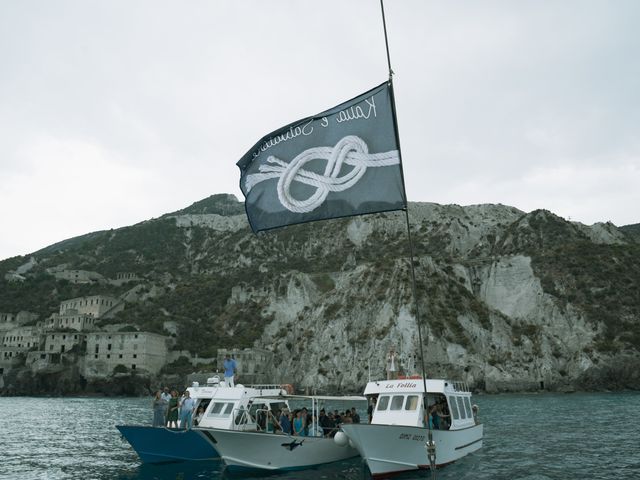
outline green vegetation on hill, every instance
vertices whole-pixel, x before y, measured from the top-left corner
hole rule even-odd
[[[619,226],[619,230],[620,230],[626,234],[631,238],[640,243],[640,223],[636,224],[628,225],[620,227]]]
[[[64,241],[33,254],[38,264],[25,274],[25,282],[7,282],[3,275],[27,262],[28,257],[17,257],[0,262],[0,312],[34,311],[44,318],[57,310],[61,301],[80,296],[100,294],[119,296],[129,291],[126,309],[105,322],[130,324],[141,330],[166,334],[165,321],[177,323],[176,349],[185,349],[204,357],[213,356],[219,347],[250,347],[274,318],[269,306],[288,295],[292,282],[297,290],[307,288],[292,281],[298,271],[310,276],[328,317],[343,315],[346,319],[361,299],[339,299],[332,274],[366,266],[362,287],[373,300],[383,303],[391,299],[406,306],[412,304],[407,235],[402,228],[375,227],[357,248],[346,233],[350,219],[302,224],[254,236],[247,228],[223,231],[198,226],[178,227],[173,216],[180,214],[201,214],[236,215],[244,212],[244,206],[231,195],[214,195],[178,212],[124,228],[98,232]],[[468,253],[458,253],[453,246],[469,228],[458,218],[423,220],[414,230],[419,308],[432,333],[473,350],[474,342],[460,322],[463,317],[475,319],[478,325],[489,332],[491,316],[499,315],[464,285],[465,279],[458,276],[453,265],[466,266],[504,256],[522,254],[532,257],[532,266],[546,293],[556,296],[560,305],[573,304],[591,321],[603,327],[602,340],[595,346],[602,352],[638,349],[640,338],[640,244],[604,245],[594,244],[579,227],[541,209],[490,230]],[[109,284],[75,284],[57,280],[46,270],[51,267],[93,271],[113,280],[119,272],[136,273],[141,280],[116,287]],[[372,338],[382,339],[390,329],[383,326],[374,331],[348,332],[352,344],[365,344]],[[392,225],[400,214],[389,213],[365,217],[381,221],[377,224]],[[515,326],[513,333],[519,342],[522,335],[538,335],[525,326]],[[627,226],[625,232],[632,236],[636,226]],[[232,296],[234,286],[241,295],[239,299]]]
[[[9,282],[0,278],[0,312],[16,313],[23,310],[39,314],[41,320],[58,311],[61,302],[72,298],[102,294],[117,297],[125,291],[127,287],[121,286],[90,284],[73,284],[66,280],[57,280],[51,275],[41,271],[28,276],[24,282]]]

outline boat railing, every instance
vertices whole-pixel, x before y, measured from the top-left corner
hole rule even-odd
[[[246,430],[255,427],[256,422],[247,408],[242,406],[237,408],[232,411],[232,416],[234,423],[234,428],[237,430]]]
[[[251,388],[258,390],[284,390],[284,389],[283,385],[279,384],[248,384],[250,385],[246,385],[246,387]]]
[[[471,391],[468,386],[467,382],[461,381],[452,381],[450,383],[455,391],[461,393],[470,393]]]

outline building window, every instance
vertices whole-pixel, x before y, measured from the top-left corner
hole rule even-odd
[[[123,356],[122,354],[119,354],[119,357],[120,359],[124,357]]]
[[[108,354],[106,355],[107,359],[110,359],[110,354]]]
[[[94,354],[94,358],[97,359],[98,357],[97,353],[95,356]]]
[[[133,354],[133,358],[137,358],[137,354]]]
[[[136,369],[136,364],[132,364],[131,369],[134,370]]]
[[[110,351],[111,351],[112,345],[113,344],[108,344],[107,346],[107,350]]]

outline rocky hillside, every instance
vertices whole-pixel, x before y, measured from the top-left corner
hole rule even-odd
[[[94,233],[64,241],[26,257],[17,257],[0,262],[0,312],[36,311],[43,317],[53,312],[62,299],[100,293],[124,296],[129,304],[113,321],[130,323],[144,330],[162,332],[167,319],[178,324],[176,349],[187,349],[202,356],[211,356],[218,347],[256,346],[274,350],[279,379],[305,386],[358,391],[369,377],[382,377],[384,353],[392,346],[399,350],[406,373],[417,371],[417,312],[426,329],[424,344],[428,375],[461,378],[486,391],[536,390],[543,384],[546,389],[640,388],[640,243],[635,225],[620,229],[609,223],[586,226],[541,210],[528,213],[503,205],[462,206],[412,203],[409,210],[415,252],[418,302],[413,301],[404,213],[388,213],[294,226],[254,236],[247,225],[243,205],[230,195],[216,195],[176,212],[126,228]],[[131,285],[76,285],[54,278],[46,269],[60,267],[98,272],[106,278],[114,278],[117,272],[135,272],[142,280]],[[5,281],[5,274],[20,271],[25,281]]]

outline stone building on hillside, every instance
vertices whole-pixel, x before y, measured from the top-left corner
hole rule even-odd
[[[33,322],[37,321],[38,315],[27,311],[21,311],[17,314],[0,312],[0,332],[7,331],[20,326]]]
[[[90,315],[96,318],[109,317],[124,309],[124,301],[113,297],[101,295],[75,298],[61,302],[59,310],[59,316],[65,315],[82,314]]]
[[[0,333],[0,344],[4,347],[15,347],[28,349],[40,346],[41,334],[41,330],[35,326],[29,326],[27,327],[23,326],[9,330],[4,333]]]
[[[140,281],[141,279],[137,274],[130,272],[118,272],[115,279],[108,280],[110,284],[118,286],[122,285],[126,283]]]
[[[0,375],[6,374],[13,368],[24,363],[24,360],[29,351],[40,346],[41,339],[41,335],[37,326],[21,326],[38,317],[37,315],[26,312],[21,312],[17,315],[7,314],[0,314],[0,325],[6,328],[13,327],[0,332]]]
[[[157,374],[166,362],[168,352],[167,345],[168,337],[159,334],[146,332],[93,332],[87,336],[87,351],[84,368],[84,375],[88,378],[106,376],[112,374],[116,366],[121,365],[130,370],[141,370]]]
[[[81,297],[68,300],[61,302],[58,313],[53,314],[43,322],[43,329],[48,330],[72,329],[79,331],[89,331],[96,330],[96,320],[102,318],[109,318],[125,308],[124,301],[113,297],[102,295],[94,295],[96,296]]]
[[[53,333],[48,333],[45,335],[44,346],[44,351],[47,353],[58,353],[63,354],[71,352],[73,350],[79,353],[83,353],[85,349],[86,337],[87,335],[75,332],[57,332]]]
[[[80,284],[87,283],[101,283],[105,281],[104,277],[100,274],[96,272],[91,271],[79,270],[62,270],[60,271],[52,271],[51,273],[59,280],[66,280],[72,283]]]
[[[240,382],[244,384],[271,383],[277,382],[281,379],[273,378],[274,373],[273,364],[273,352],[267,350],[256,348],[247,348],[243,349],[218,349],[216,360],[218,370],[222,373],[224,360],[227,353],[236,360],[237,368],[237,377],[236,382]]]
[[[0,375],[6,374],[10,370],[16,366],[22,364],[24,357],[26,354],[26,349],[19,347],[0,347]]]
[[[78,331],[91,331],[96,329],[96,318],[88,314],[76,314],[72,313],[61,315],[54,313],[42,323],[42,329],[49,331],[54,331],[64,329],[72,329]]]

